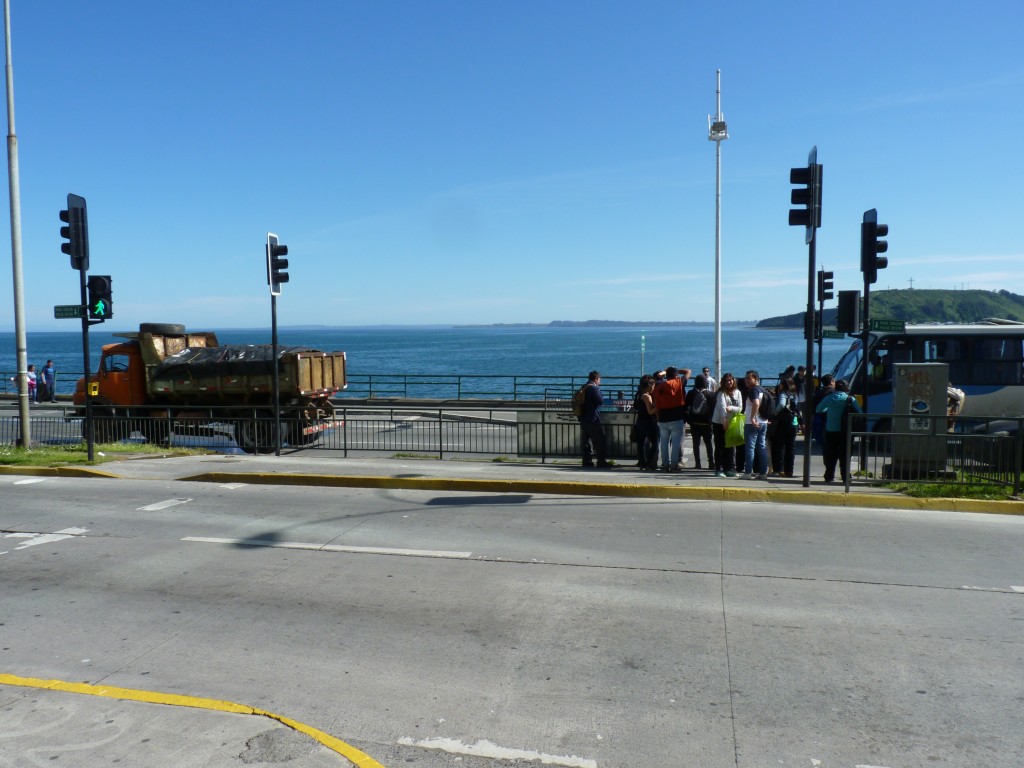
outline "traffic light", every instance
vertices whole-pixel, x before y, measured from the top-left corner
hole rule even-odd
[[[861,269],[866,284],[874,284],[877,280],[877,271],[886,268],[888,263],[887,258],[876,255],[888,251],[888,242],[882,239],[888,234],[888,225],[877,223],[877,209],[872,209],[865,212],[863,217],[861,237]]]
[[[808,166],[800,168],[792,168],[790,174],[790,182],[799,187],[791,191],[791,204],[805,206],[801,209],[790,209],[789,214],[789,225],[794,226],[804,226],[806,230],[806,240],[808,244],[812,241],[815,229],[821,227],[822,176],[824,167],[816,162],[816,147],[810,151]]]
[[[860,291],[854,290],[847,290],[838,292],[837,331],[844,333],[860,333],[861,320]]]
[[[112,301],[112,281],[110,276],[100,275],[90,275],[87,281],[89,318],[94,319],[105,320],[111,318],[113,314]]]
[[[818,301],[823,302],[831,300],[834,296],[833,291],[833,279],[834,273],[829,271],[820,270],[817,274],[818,278]]]
[[[87,271],[89,267],[89,248],[86,201],[80,196],[72,194],[67,194],[67,209],[59,211],[60,220],[66,224],[60,230],[61,237],[69,241],[61,244],[61,251],[70,256],[72,269]]]
[[[289,275],[286,271],[289,264],[288,260],[284,258],[288,253],[288,246],[279,243],[278,236],[274,234],[268,233],[267,248],[267,277],[272,296],[280,295],[280,285],[289,281]]]
[[[808,323],[808,314],[805,310],[803,314],[804,324],[804,339],[808,339],[819,340],[822,336],[822,319],[821,314],[817,311],[811,312],[812,322]]]

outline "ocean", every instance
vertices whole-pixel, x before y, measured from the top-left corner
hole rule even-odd
[[[637,376],[672,365],[698,372],[703,366],[714,368],[714,326],[702,325],[660,326],[648,329],[631,327],[422,327],[279,329],[280,345],[303,345],[327,351],[346,350],[349,376],[406,374],[419,375],[492,374],[534,376],[579,377],[596,368],[605,378]],[[751,368],[759,371],[764,379],[773,379],[788,366],[804,364],[806,344],[801,332],[728,325],[722,328],[723,370],[741,374]],[[47,359],[53,359],[58,373],[58,393],[69,394],[83,367],[81,332],[28,332],[28,361],[41,370]],[[9,380],[16,372],[15,334],[0,332],[0,391],[14,391]],[[216,330],[221,344],[270,344],[270,328]],[[828,372],[850,346],[850,340],[824,340],[823,369]],[[91,369],[95,371],[102,346],[119,340],[96,327],[90,330]]]

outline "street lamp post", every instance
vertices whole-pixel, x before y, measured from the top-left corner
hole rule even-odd
[[[8,134],[7,138],[13,281],[17,366],[17,378],[20,430],[19,444],[26,449],[31,446],[31,427],[27,381],[27,342],[24,313],[20,201],[20,192],[17,139],[15,129],[12,55],[11,51],[10,10],[9,0],[4,0],[4,13],[6,60],[6,86],[8,121]]]
[[[716,69],[717,82],[716,93],[716,116],[708,116],[709,140],[715,142],[716,148],[716,198],[715,231],[715,338],[714,367],[716,380],[721,382],[722,368],[721,314],[721,142],[729,138],[726,123],[721,110],[721,71]]]

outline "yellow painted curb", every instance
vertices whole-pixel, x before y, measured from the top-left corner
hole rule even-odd
[[[936,498],[932,499],[915,498],[893,493],[865,493],[817,490],[789,490],[753,488],[707,487],[528,480],[369,476],[344,476],[292,473],[236,473],[212,472],[178,479],[186,481],[224,483],[234,482],[275,485],[503,493],[522,493],[692,500],[767,502],[803,505],[971,512],[1024,515],[1024,501],[1011,501]]]
[[[245,705],[219,700],[133,689],[21,677],[0,672],[0,684],[90,695],[113,699],[196,708],[238,714],[263,716],[277,721],[312,738],[333,751],[341,755],[360,768],[384,768],[384,766],[354,747],[317,729],[286,717]]]
[[[74,478],[95,477],[110,479],[121,479],[120,476],[104,471],[86,467],[70,466],[45,467],[8,465],[0,465],[0,475],[19,475]]]

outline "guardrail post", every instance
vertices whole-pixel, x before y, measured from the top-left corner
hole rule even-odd
[[[343,450],[343,455],[346,459],[348,456],[348,427],[347,408],[343,406],[342,409],[342,417],[343,421],[342,428]]]
[[[1018,419],[1016,435],[1014,447],[1014,460],[1013,475],[1014,479],[1013,490],[1013,494],[1015,497],[1020,495],[1021,489],[1021,483],[1022,461],[1024,461],[1024,419]]]
[[[542,464],[546,463],[546,416],[547,412],[546,409],[542,409],[540,413],[541,417],[541,446]]]
[[[443,460],[444,447],[443,424],[443,417],[442,412],[439,408],[438,413],[438,431],[439,435],[438,446],[439,459]]]

